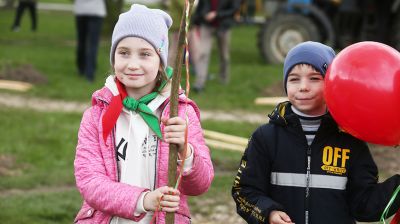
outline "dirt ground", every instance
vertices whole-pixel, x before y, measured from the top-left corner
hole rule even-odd
[[[380,176],[386,178],[395,174],[400,174],[400,146],[396,147],[389,147],[374,145],[370,145],[371,151],[371,152],[380,172]]]
[[[44,84],[48,82],[47,78],[31,64],[23,64],[18,66],[14,68],[11,64],[5,63],[1,65],[0,66],[0,79],[27,82],[33,84]]]

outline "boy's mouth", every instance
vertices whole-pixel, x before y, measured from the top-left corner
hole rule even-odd
[[[296,98],[296,100],[304,101],[311,100],[313,99],[311,98]]]

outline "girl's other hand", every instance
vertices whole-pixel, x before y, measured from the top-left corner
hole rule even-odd
[[[144,196],[144,200],[143,205],[145,210],[150,211],[154,211],[171,212],[175,212],[179,209],[180,193],[179,191],[171,187],[165,186],[155,189],[155,190],[148,193]]]
[[[187,126],[186,122],[183,118],[179,117],[168,118],[163,117],[161,120],[165,126],[163,136],[163,140],[168,143],[178,144],[178,150],[180,158],[182,159],[184,151],[185,135],[185,131]],[[191,155],[191,151],[190,147],[187,147],[186,158]]]

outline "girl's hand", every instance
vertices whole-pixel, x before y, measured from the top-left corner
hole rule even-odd
[[[271,212],[269,218],[269,223],[272,224],[295,224],[291,221],[290,217],[284,212],[275,210]]]
[[[144,200],[143,205],[145,210],[150,211],[156,211],[156,210],[164,212],[175,212],[179,209],[180,193],[179,191],[171,187],[165,186],[155,189],[155,190],[148,193],[144,196]]]
[[[183,157],[184,151],[185,135],[185,131],[187,126],[186,122],[183,118],[179,117],[167,118],[164,117],[160,119],[164,124],[165,126],[163,136],[164,141],[168,143],[178,144],[178,149],[179,157],[180,159],[185,159],[189,156],[191,155],[191,151],[190,147],[187,147],[186,157],[184,158]]]

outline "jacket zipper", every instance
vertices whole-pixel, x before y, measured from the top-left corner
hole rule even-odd
[[[305,198],[305,224],[309,224],[309,208],[310,190],[310,174],[311,156],[311,147],[309,146],[307,150],[307,166],[306,181]]]
[[[118,182],[120,181],[118,169],[118,163],[117,159],[118,157],[115,145],[115,129],[114,127],[110,134],[111,136],[111,144],[113,145],[109,146],[113,149],[112,151],[114,152],[112,152],[115,158],[114,163],[115,161],[115,167],[116,179]],[[104,99],[100,97],[97,97],[98,100],[102,102],[106,105],[109,106],[109,102],[108,102]],[[111,223],[113,216],[109,216],[108,218],[108,222],[106,223]],[[107,145],[106,143],[105,141],[105,145]]]

